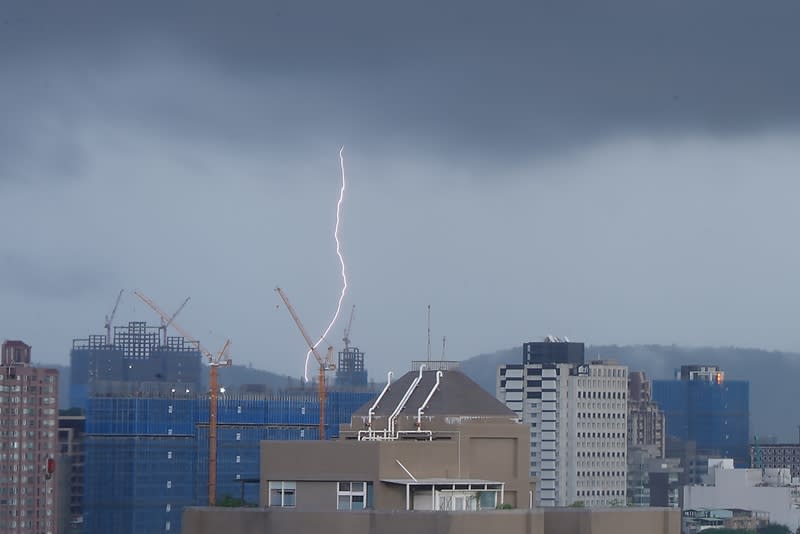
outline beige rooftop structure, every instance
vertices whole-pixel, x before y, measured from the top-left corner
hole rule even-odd
[[[390,381],[375,401],[357,410],[350,425],[342,425],[339,441],[262,441],[261,461],[262,507],[279,506],[288,481],[294,485],[293,506],[300,510],[372,509],[395,510],[467,510],[494,509],[500,506],[528,507],[533,488],[527,472],[528,430],[509,409],[459,371],[420,371],[408,373],[395,382]]]

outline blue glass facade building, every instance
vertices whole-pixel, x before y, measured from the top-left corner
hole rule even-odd
[[[665,415],[665,433],[682,441],[695,441],[698,453],[734,459],[736,467],[749,467],[749,385],[748,381],[732,380],[725,380],[724,373],[713,367],[713,372],[700,376],[685,371],[685,367],[677,380],[653,380],[652,397],[658,404]]]
[[[208,398],[90,397],[87,402],[85,448],[84,533],[89,534],[150,534],[181,531],[181,512],[186,505],[207,505],[208,469]],[[255,505],[259,502],[258,487],[260,445],[261,440],[318,440],[319,404],[316,394],[308,393],[278,394],[267,398],[227,397],[219,399],[217,473],[218,501],[227,495]],[[373,392],[330,392],[326,406],[326,436],[337,438],[340,424],[350,422],[353,411],[375,398]]]

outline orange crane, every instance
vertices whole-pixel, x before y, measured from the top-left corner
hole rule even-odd
[[[124,289],[121,289],[116,299],[116,301],[112,311],[110,315],[106,315],[104,325],[106,332],[106,344],[111,344],[111,329],[114,317],[118,308]]]
[[[150,299],[138,291],[133,293],[158,314],[162,318],[163,324],[172,326],[184,339],[195,344],[200,352],[207,358],[209,365],[210,404],[209,409],[209,456],[208,461],[209,471],[208,500],[209,506],[216,506],[217,457],[217,431],[218,397],[219,390],[218,381],[218,367],[232,366],[232,360],[227,355],[231,342],[227,340],[221,350],[216,354],[211,353],[196,339],[183,330],[174,320],[174,316],[169,316]]]
[[[325,372],[336,370],[336,366],[332,361],[333,347],[329,346],[325,357],[323,358],[317,349],[313,340],[308,334],[294,308],[286,295],[280,287],[276,287],[275,290],[279,295],[285,304],[287,309],[292,317],[317,361],[319,366],[318,395],[320,407],[319,436],[320,441],[325,439],[325,409],[327,394]]]

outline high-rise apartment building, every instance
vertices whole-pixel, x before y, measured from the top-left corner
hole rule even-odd
[[[567,506],[578,503],[588,506],[624,505],[626,499],[627,367],[613,362],[596,361],[583,365],[582,344],[571,344],[552,338],[544,343],[554,347],[543,347],[538,343],[524,344],[522,364],[506,364],[499,367],[497,386],[498,398],[530,425],[531,444],[530,457],[530,474],[537,479],[536,501],[539,506]],[[542,349],[537,354],[550,354],[560,361],[548,362],[546,355],[531,359],[532,350]],[[580,352],[576,353],[575,345],[580,345]]]
[[[31,347],[20,341],[5,341],[0,352],[0,532],[7,534],[55,534],[57,525],[56,481],[54,477],[55,459],[58,452],[57,422],[58,414],[58,371],[54,369],[35,367],[31,365]]]
[[[681,442],[694,442],[697,454],[716,457],[733,458],[737,467],[749,466],[749,385],[748,381],[726,380],[725,374],[719,367],[703,365],[685,365],[676,374],[676,380],[653,380],[653,398],[665,414],[667,435]]]
[[[657,458],[663,458],[665,453],[664,415],[652,398],[652,387],[644,372],[640,371],[630,371],[628,385],[629,392],[628,405],[628,447],[651,447],[657,450]]]

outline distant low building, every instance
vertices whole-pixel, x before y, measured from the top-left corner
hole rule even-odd
[[[704,530],[721,528],[754,532],[768,523],[768,514],[756,511],[732,508],[733,509],[685,509],[683,513],[682,534],[695,534]]]
[[[734,468],[732,459],[710,460],[708,480],[702,485],[683,486],[683,509],[742,509],[757,512],[771,522],[787,526],[794,533],[800,526],[800,487],[793,483],[789,469],[766,469]]]
[[[676,458],[661,458],[657,456],[657,450],[653,447],[634,446],[628,448],[628,506],[645,506],[676,507],[680,506],[681,476],[683,469],[680,465],[680,460]]]
[[[790,469],[792,477],[800,477],[800,444],[795,443],[791,444],[765,444],[762,442],[757,445],[751,445],[750,450],[751,466],[759,468],[786,468]]]

